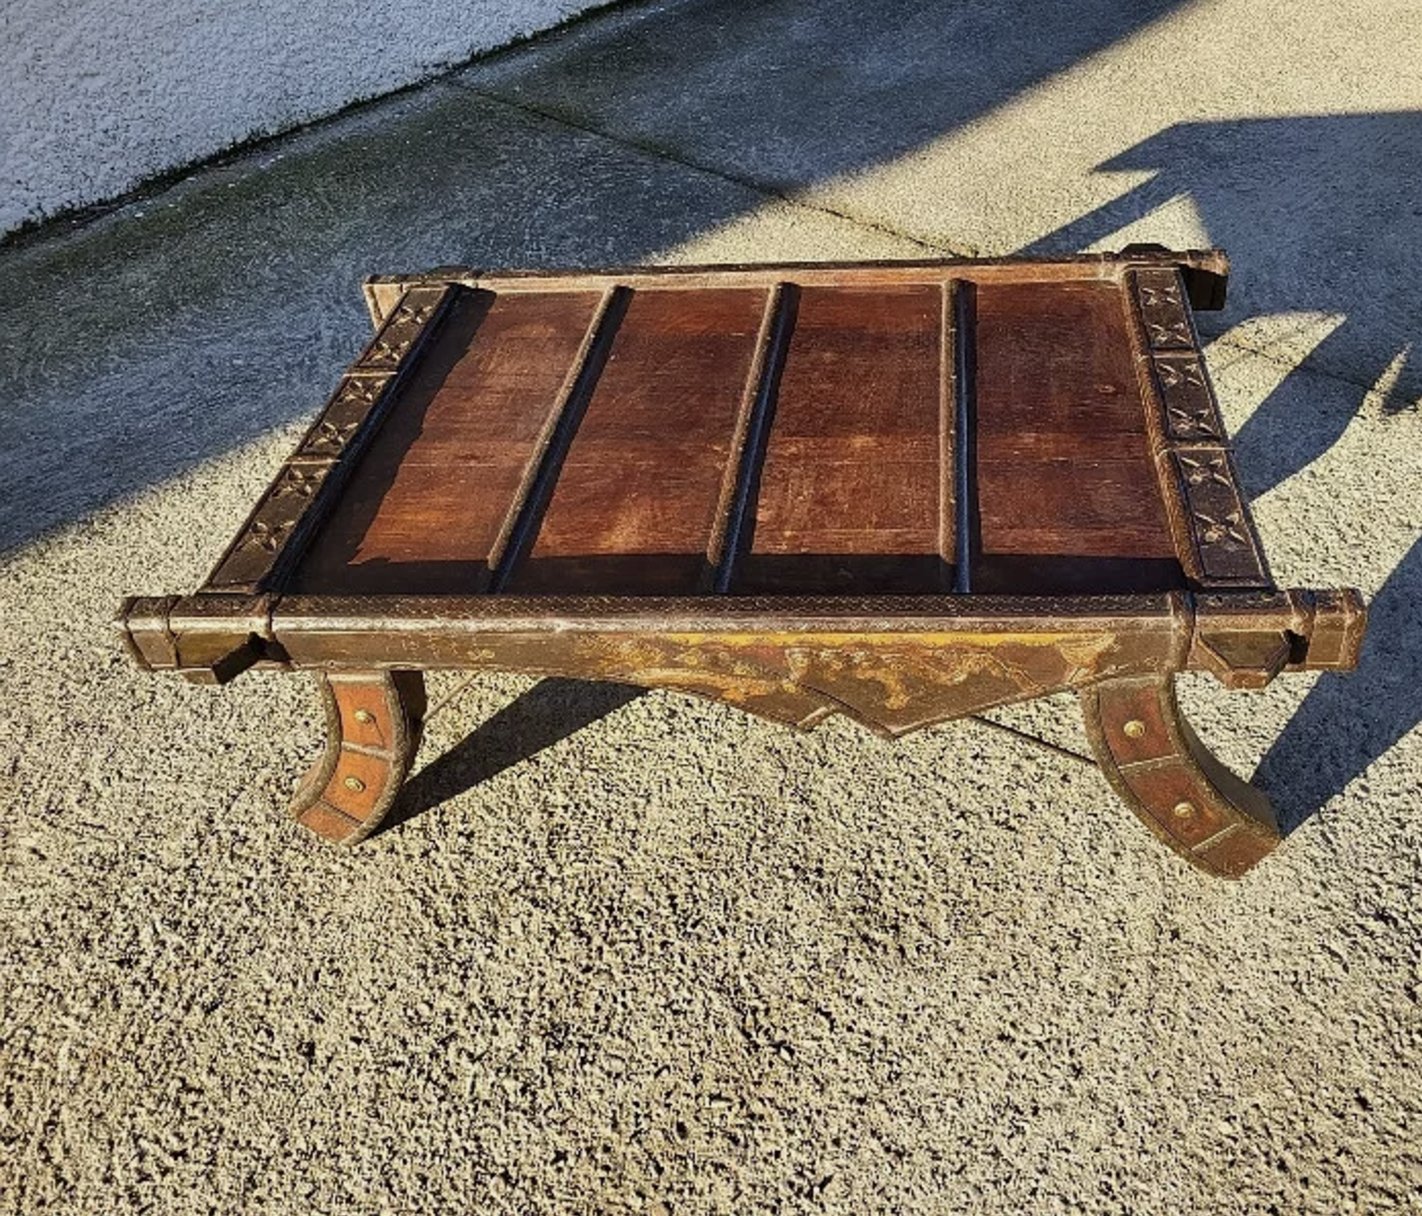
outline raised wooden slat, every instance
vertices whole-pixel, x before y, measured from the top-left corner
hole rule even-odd
[[[941,538],[940,396],[941,288],[936,285],[898,285],[870,290],[813,287],[800,292],[794,338],[787,353],[761,479],[754,532],[731,589],[739,594],[792,590],[804,593],[931,593],[945,586]]]
[[[579,351],[570,382],[566,380],[555,421],[543,443],[536,469],[516,497],[499,543],[499,555],[490,586],[495,593],[506,591],[537,537],[569,451],[612,350],[633,295],[628,288],[614,286],[602,296],[594,321]]]
[[[1081,591],[1135,592],[1183,586],[1175,544],[1160,500],[1133,358],[1124,336],[1119,288],[1111,284],[1081,282],[1040,285],[980,285],[976,294],[977,469],[982,545],[973,591],[1040,595]]]
[[[600,297],[587,291],[533,296],[469,293],[456,304],[442,335],[411,380],[375,448],[361,464],[340,503],[297,573],[295,584],[301,591],[341,593],[469,593],[485,587],[512,502],[516,502],[565,395]]]
[[[767,298],[766,290],[730,290],[716,293],[639,292],[632,296],[603,374],[569,448],[534,541],[500,589],[522,593],[693,594],[707,584],[707,556],[742,393],[750,369]]]
[[[799,292],[791,284],[777,284],[769,295],[736,426],[731,459],[727,461],[717,521],[706,557],[714,572],[712,590],[724,595],[731,587],[736,566],[753,522],[752,517],[784,359],[793,328]]]
[[[980,545],[980,527],[977,484],[975,314],[975,286],[969,282],[955,281],[945,288],[945,340],[941,357],[945,381],[951,385],[951,395],[945,393],[944,413],[946,438],[941,450],[941,476],[944,492],[940,518],[952,521],[954,543],[941,551],[945,561],[955,561],[954,593],[967,595],[973,590],[972,577]],[[951,493],[947,489],[950,472],[953,479]]]

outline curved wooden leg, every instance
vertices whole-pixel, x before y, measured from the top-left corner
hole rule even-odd
[[[1103,774],[1133,811],[1162,839],[1198,868],[1218,876],[1239,877],[1275,848],[1282,838],[1271,806],[1263,793],[1232,773],[1200,743],[1181,714],[1175,697],[1173,676],[1111,681],[1082,690],[1081,698],[1087,731]]]
[[[301,781],[289,809],[292,816],[319,836],[337,843],[353,845],[371,833],[388,812],[405,778],[418,745],[426,703],[423,676],[421,672],[373,672],[316,676],[327,714],[327,748]]]

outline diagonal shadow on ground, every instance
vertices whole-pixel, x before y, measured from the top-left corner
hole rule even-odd
[[[7,389],[0,406],[0,552],[182,472],[311,412],[362,343],[365,326],[355,286],[367,274],[450,264],[547,267],[640,262],[766,204],[765,191],[445,85],[437,85],[290,140],[67,237],[0,254],[0,363]],[[892,15],[850,0],[634,5],[543,46],[512,51],[495,65],[505,86],[535,99],[550,71],[564,84],[614,79],[620,106],[644,113],[694,115],[695,135],[735,162],[757,160],[763,176],[821,179],[899,158],[1172,10],[1181,0],[1098,0],[1043,7],[1019,1],[951,6],[920,0],[894,5]]]
[[[439,756],[408,780],[378,833],[384,833],[542,751],[640,697],[645,690],[629,685],[554,677],[541,680],[479,726],[452,749]]]
[[[1227,311],[1202,318],[1216,330],[1263,313],[1312,311],[1342,320],[1255,410],[1236,436],[1237,461],[1250,496],[1259,497],[1312,463],[1338,441],[1373,384],[1386,383],[1385,414],[1415,408],[1422,389],[1422,367],[1410,356],[1418,327],[1416,286],[1396,272],[1422,243],[1422,210],[1412,205],[1416,167],[1422,160],[1422,111],[1344,116],[1308,116],[1178,124],[1099,166],[1101,171],[1148,170],[1155,175],[1125,195],[1034,242],[1027,252],[1075,250],[1104,240],[1182,194],[1194,203],[1213,241],[1228,249],[1235,271]],[[1322,807],[1422,720],[1422,617],[1422,545],[1421,540],[1409,550],[1372,600],[1369,630],[1359,670],[1348,676],[1323,675],[1260,763],[1255,779],[1275,796],[1290,831]],[[1353,410],[1321,407],[1309,387],[1310,372],[1354,383]]]

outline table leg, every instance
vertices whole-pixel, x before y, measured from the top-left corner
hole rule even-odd
[[[422,672],[374,672],[319,674],[315,677],[326,709],[327,733],[325,750],[300,783],[289,811],[301,824],[329,841],[351,845],[369,836],[388,812],[407,774],[418,745],[426,703]]]
[[[1281,837],[1271,805],[1263,793],[1231,772],[1199,742],[1181,713],[1175,696],[1173,675],[1116,680],[1089,687],[1080,693],[1086,727],[1102,772],[1125,802],[1157,835],[1199,869],[1224,877],[1239,877],[1276,847]]]

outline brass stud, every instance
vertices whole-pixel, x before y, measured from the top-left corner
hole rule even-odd
[[[367,726],[375,721],[375,715],[366,709],[359,709],[354,712],[354,717],[357,722]]]
[[[359,793],[364,791],[366,787],[365,783],[354,775],[345,777],[343,783],[345,788],[355,793]]]
[[[1141,738],[1146,732],[1146,725],[1142,720],[1136,719],[1131,719],[1124,724],[1123,731],[1128,738],[1135,739]]]
[[[1196,812],[1195,806],[1190,801],[1181,801],[1176,804],[1172,810],[1173,815],[1178,819],[1185,820],[1193,817]]]

